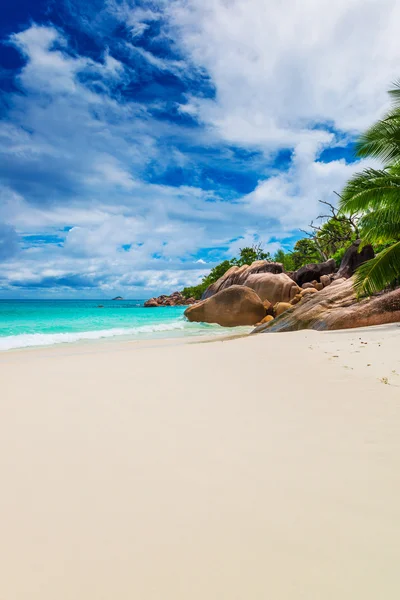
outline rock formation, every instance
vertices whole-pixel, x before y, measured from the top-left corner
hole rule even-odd
[[[284,273],[277,274],[267,273],[261,273],[257,274],[252,274],[247,277],[246,286],[254,290],[263,301],[268,300],[271,304],[275,304],[277,302],[289,302],[300,290],[290,277]]]
[[[261,300],[255,291],[245,286],[239,285],[233,285],[228,288],[224,289],[210,297],[186,309],[185,315],[189,321],[212,323],[216,323],[225,327],[231,327],[249,325],[254,325],[262,320],[266,315],[266,310]]]
[[[327,275],[322,275],[320,278],[320,283],[324,286],[322,287],[327,287],[331,282],[332,281],[331,276]]]
[[[293,278],[297,285],[301,287],[304,284],[314,282],[312,281],[320,282],[321,276],[325,275],[329,275],[335,272],[336,268],[336,264],[334,259],[331,259],[325,262],[317,264],[308,264],[302,267],[294,274]]]
[[[263,305],[266,311],[266,315],[272,315],[273,317],[273,307],[272,303],[267,300],[264,300],[263,303]]]
[[[260,322],[255,325],[258,326],[263,324],[268,323],[274,320],[274,317],[271,315],[266,315]]]
[[[306,282],[308,283],[304,283],[301,287],[302,289],[306,289],[311,288],[309,289],[314,289],[314,285],[312,283]]]
[[[152,298],[148,300],[144,303],[144,307],[151,308],[166,306],[181,306],[190,305],[196,303],[196,301],[193,297],[188,299],[183,296],[181,292],[176,291],[169,296],[166,295],[162,295],[156,298]]]
[[[336,264],[333,258],[323,263],[306,265],[290,275],[284,272],[281,263],[273,263],[266,261],[255,261],[251,266],[245,265],[241,267],[232,267],[214,283],[208,287],[202,296],[202,300],[209,298],[220,291],[234,285],[246,286],[254,289],[262,300],[267,300],[274,304],[278,302],[290,302],[299,291],[299,287],[321,290],[329,285],[335,276]],[[353,258],[352,264],[356,262]]]
[[[400,322],[400,288],[390,292],[382,293],[377,296],[356,301],[352,279],[339,279],[318,293],[306,293],[300,302],[268,324],[257,327],[253,332],[286,332],[304,329],[329,330],[351,328],[383,324],[387,323]],[[305,293],[312,290],[304,290]]]
[[[372,245],[365,245],[360,252],[359,249],[362,240],[357,240],[345,253],[341,262],[338,272],[336,276],[348,278],[352,276],[360,265],[369,260],[374,258],[375,254]]]
[[[283,273],[283,268],[282,264],[262,260],[253,262],[251,265],[244,265],[240,267],[234,266],[230,268],[227,272],[214,283],[207,288],[202,297],[202,301],[212,296],[222,290],[234,285],[248,286],[247,279],[248,281],[249,276],[257,274],[278,274]]]
[[[194,305],[185,311],[185,316],[191,321],[215,323],[228,327],[243,325],[259,325],[255,331],[289,331],[306,328],[323,329],[337,329],[389,322],[400,320],[398,315],[400,298],[400,291],[396,291],[394,295],[384,294],[367,300],[357,301],[354,294],[352,280],[348,279],[359,265],[374,256],[372,246],[367,246],[358,252],[361,241],[357,241],[345,253],[339,271],[335,274],[336,266],[334,258],[319,264],[307,264],[291,275],[284,273],[282,264],[265,261],[256,261],[249,266],[232,267],[204,292],[202,300],[198,302],[193,298],[187,299],[179,292],[150,299],[145,303],[146,307]]]
[[[160,305],[157,300],[156,298],[151,298],[144,303],[144,307],[150,308],[159,307]]]
[[[279,316],[289,309],[293,308],[291,303],[283,302],[277,302],[274,307],[274,311],[275,317],[278,317]]]
[[[317,292],[318,291],[315,287],[312,287],[308,288],[303,288],[300,292],[299,294],[301,298],[310,294],[313,294]]]
[[[289,301],[296,295],[298,288],[291,278],[283,272],[283,266],[279,263],[272,263],[265,261],[256,261],[251,266],[233,267],[229,270],[213,284],[207,288],[202,299],[206,299],[211,297],[215,294],[234,285],[240,285],[248,287],[255,290],[262,301],[267,300],[273,304],[279,301]]]

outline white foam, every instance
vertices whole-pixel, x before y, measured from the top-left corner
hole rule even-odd
[[[71,343],[83,340],[94,340],[122,336],[143,335],[155,333],[184,330],[186,329],[191,330],[190,324],[182,319],[168,323],[163,323],[139,326],[135,328],[116,328],[105,330],[88,331],[61,333],[47,334],[36,333],[32,334],[23,334],[12,336],[8,336],[0,338],[0,351],[29,347],[46,346],[63,343]],[[196,332],[201,333],[201,326],[195,326]]]

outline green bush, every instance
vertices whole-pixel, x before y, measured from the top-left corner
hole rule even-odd
[[[285,271],[289,272],[295,270],[293,256],[292,257],[292,252],[285,252],[284,250],[280,249],[275,253],[274,257],[274,261],[282,264]]]
[[[201,297],[204,292],[207,288],[208,286],[203,283],[199,284],[200,285],[189,287],[185,287],[182,291],[182,293],[185,298],[194,298],[198,300],[202,298]]]
[[[340,219],[331,219],[322,227],[317,237],[317,244],[313,239],[303,238],[297,241],[292,251],[286,252],[281,249],[275,253],[273,260],[282,264],[286,272],[294,271],[310,263],[318,263],[324,260],[319,249],[323,248],[325,255],[334,258],[338,267],[346,251],[356,237],[348,223]],[[214,283],[233,266],[242,266],[246,264],[250,265],[257,260],[271,260],[270,254],[264,252],[260,244],[240,249],[239,256],[230,260],[226,260],[215,266],[202,280],[198,285],[184,288],[182,294],[187,298],[192,297],[200,299],[207,288]]]
[[[332,257],[335,261],[336,263],[336,267],[339,267],[342,261],[343,257],[349,246],[341,248],[334,253]]]
[[[207,276],[203,277],[202,282],[196,286],[186,287],[181,291],[185,298],[191,298],[200,299],[207,288],[215,282],[221,277],[233,266],[242,266],[245,264],[250,264],[256,260],[270,260],[270,256],[269,253],[264,253],[260,244],[258,244],[251,247],[240,249],[239,257],[230,260],[226,260],[215,266]]]

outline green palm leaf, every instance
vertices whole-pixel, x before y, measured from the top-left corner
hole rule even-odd
[[[379,243],[391,240],[395,241],[400,239],[400,222],[399,209],[395,206],[388,205],[390,206],[384,206],[366,214],[361,218],[358,224],[361,231],[364,242],[372,243],[374,242]]]
[[[356,152],[359,157],[373,157],[382,160],[385,165],[393,164],[399,162],[400,158],[400,80],[393,83],[394,87],[389,92],[394,106],[392,110],[388,112],[384,119],[380,120],[368,129],[365,133],[361,135],[356,145]]]
[[[400,107],[400,79],[393,83],[394,86],[393,89],[389,90],[389,94],[391,97],[392,101],[395,106]]]
[[[400,161],[400,108],[395,108],[387,114],[384,120],[379,121],[363,134],[360,137],[356,145],[356,154],[360,157],[371,157],[379,159],[386,165]]]
[[[357,270],[355,276],[355,289],[358,295],[371,295],[382,290],[388,286],[394,284],[400,277],[400,241],[381,252],[373,259],[361,265]]]
[[[385,170],[367,169],[362,172],[355,175],[347,184],[342,192],[339,207],[344,212],[353,213],[363,211],[372,208],[379,208],[382,203],[397,205],[400,212],[400,174],[398,168],[390,170]]]
[[[355,275],[355,287],[358,295],[375,293],[400,280],[400,229],[400,79],[389,92],[393,103],[393,108],[383,120],[379,121],[361,136],[357,144],[357,152],[360,157],[373,157],[382,160],[386,168],[380,169],[367,169],[355,175],[347,184],[341,196],[340,209],[346,213],[362,213],[358,226],[362,232],[363,242],[393,243],[389,247],[382,251],[373,259],[360,266]]]

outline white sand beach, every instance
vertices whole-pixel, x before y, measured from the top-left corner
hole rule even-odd
[[[285,334],[270,334],[214,342],[173,340],[138,342],[107,342],[9,352],[0,354],[0,566],[0,599],[8,600],[396,600],[400,595],[400,329],[399,325],[325,333],[310,331]]]

